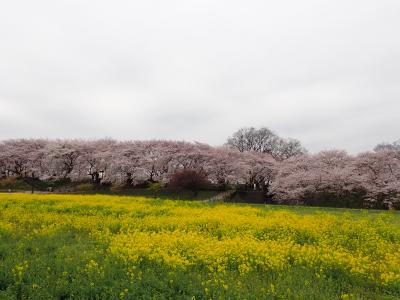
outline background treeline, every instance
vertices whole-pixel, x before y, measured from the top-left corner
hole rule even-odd
[[[378,145],[374,150],[353,156],[339,150],[322,151],[316,154],[308,154],[297,140],[281,138],[268,129],[243,128],[232,135],[223,147],[214,147],[199,143],[156,140],[148,141],[118,141],[107,139],[90,141],[82,140],[52,140],[30,139],[7,140],[0,142],[0,188],[6,188],[20,179],[30,186],[59,186],[73,182],[88,182],[92,184],[129,187],[141,186],[147,183],[158,183],[162,186],[172,183],[186,182],[194,188],[206,188],[204,182],[216,189],[231,189],[256,190],[264,193],[266,199],[279,203],[335,206],[348,207],[398,207],[400,202],[400,143]]]

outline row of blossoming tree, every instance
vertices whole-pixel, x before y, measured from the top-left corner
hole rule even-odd
[[[183,170],[194,170],[206,175],[210,183],[220,188],[237,187],[260,190],[272,200],[281,203],[319,204],[328,200],[329,205],[374,207],[379,208],[389,205],[400,206],[400,143],[378,145],[374,151],[362,153],[354,156],[338,150],[325,151],[315,154],[308,154],[298,141],[281,139],[271,132],[262,132],[265,128],[258,130],[247,128],[237,132],[230,138],[225,146],[213,147],[205,144],[158,140],[148,141],[118,141],[107,139],[90,141],[80,140],[50,140],[30,139],[8,140],[0,142],[0,178],[9,177],[29,178],[47,182],[62,181],[81,181],[90,180],[96,183],[123,184],[130,186],[142,182],[163,182],[168,183],[172,175]]]

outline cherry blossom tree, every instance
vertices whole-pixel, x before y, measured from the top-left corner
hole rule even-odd
[[[138,179],[138,174],[141,172],[138,172],[141,162],[141,155],[139,149],[138,143],[132,142],[120,142],[115,148],[110,158],[110,163],[109,167],[107,171],[107,176],[109,177],[111,182],[124,183],[129,186],[133,183],[135,179]]]
[[[44,159],[47,170],[47,174],[46,179],[54,179],[58,180],[63,179],[70,179],[77,166],[79,158],[82,154],[81,146],[81,142],[76,140],[57,140],[50,142],[46,143],[46,149],[45,147],[46,154]]]
[[[349,193],[357,193],[360,189],[360,178],[356,174],[353,167],[353,158],[343,151],[331,150],[333,151],[323,151],[314,155],[305,155],[293,157],[281,163],[273,188],[276,198],[282,201],[288,200],[297,203],[306,203],[317,196],[322,195],[326,197],[333,195],[344,198],[349,196]]]
[[[400,150],[384,149],[377,152],[368,152],[358,155],[355,162],[355,166],[356,174],[359,174],[363,188],[367,191],[367,200],[370,205],[374,207],[391,206],[399,207],[400,201]]]
[[[79,157],[77,166],[76,179],[83,179],[87,176],[91,177],[92,181],[98,184],[103,180],[107,181],[111,181],[111,179],[108,175],[107,170],[111,163],[111,159],[113,151],[117,143],[116,141],[109,139],[102,139],[104,140],[88,141],[83,141],[80,147],[81,154]]]
[[[224,188],[230,184],[236,184],[240,182],[241,178],[245,177],[244,175],[243,154],[237,151],[221,147],[213,149],[204,167],[209,179],[212,183],[217,185],[222,188]]]
[[[141,145],[142,160],[140,165],[146,176],[146,180],[150,182],[166,180],[171,170],[172,165],[174,158],[175,160],[181,155],[179,154],[185,153],[186,145],[185,143],[164,141],[148,141],[146,142],[142,142]]]
[[[19,140],[10,140],[2,142],[1,145],[0,159],[2,167],[2,172],[5,176],[28,177],[35,178],[40,177],[43,170],[43,158],[45,153],[44,149],[47,141],[41,140],[21,139]]]

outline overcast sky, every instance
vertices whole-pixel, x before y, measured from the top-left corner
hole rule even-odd
[[[233,0],[131,1],[68,0],[62,1],[0,1],[0,139],[27,137],[61,138],[169,139],[205,142],[214,145],[222,144],[232,132],[243,126],[267,126],[282,136],[297,138],[312,152],[339,147],[353,153],[370,149],[380,142],[400,139],[400,0],[349,0],[237,1]]]

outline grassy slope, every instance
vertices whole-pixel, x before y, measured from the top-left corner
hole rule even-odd
[[[160,262],[152,261],[143,262],[134,269],[127,269],[126,261],[109,252],[109,243],[93,236],[106,229],[116,234],[120,231],[118,222],[97,225],[90,221],[98,216],[116,219],[130,215],[132,223],[150,215],[158,216],[162,210],[155,209],[146,216],[146,210],[133,211],[128,208],[132,201],[142,201],[132,197],[98,196],[7,195],[0,195],[0,299],[136,299],[140,298],[189,299],[194,295],[198,299],[218,298],[247,299],[335,299],[341,298],[346,299],[397,299],[400,295],[400,289],[395,287],[390,289],[343,277],[340,272],[332,272],[327,276],[320,277],[307,268],[294,267],[286,272],[250,272],[242,276],[234,269],[229,270],[222,276],[211,276],[208,270],[201,268],[184,270],[169,267]],[[400,228],[400,214],[362,211],[358,210],[271,206],[255,206],[260,209],[260,214],[275,211],[289,211],[303,215],[314,215],[321,218],[328,214],[372,222],[382,214],[389,215],[388,221],[393,228]],[[163,207],[164,200],[144,200],[152,207]],[[182,206],[196,208],[209,205],[185,202]],[[251,206],[230,204],[226,207],[249,207]],[[66,225],[57,224],[57,220],[62,220]],[[111,200],[117,206],[107,206]],[[240,287],[230,284],[240,282]],[[220,204],[209,204],[216,207]],[[58,205],[62,202],[68,205]],[[48,213],[52,217],[45,217]]]

